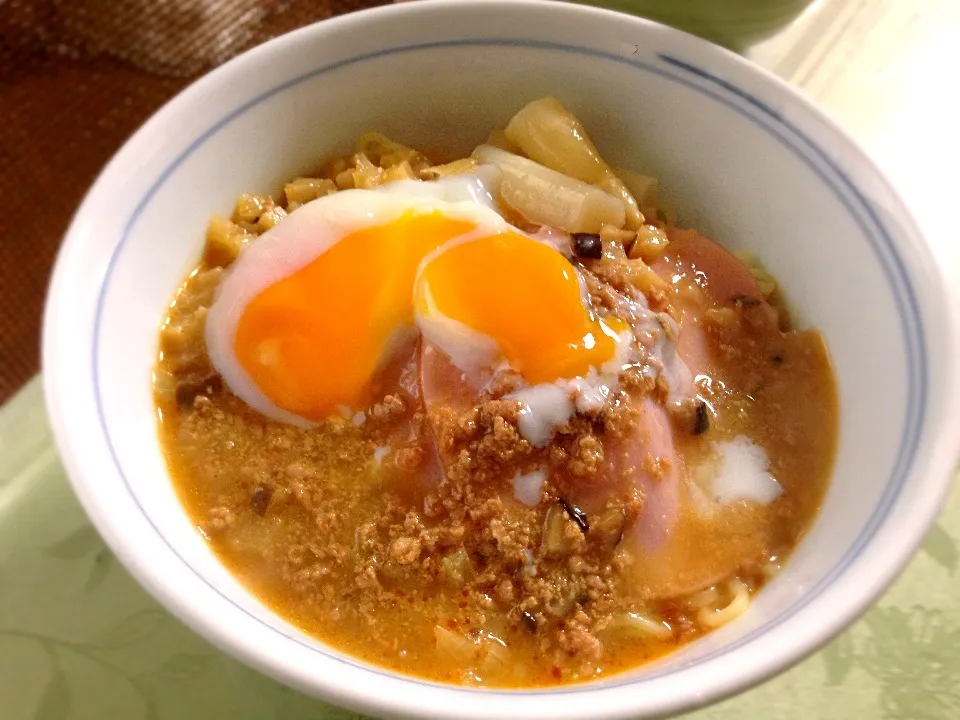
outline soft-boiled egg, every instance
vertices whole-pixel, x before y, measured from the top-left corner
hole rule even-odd
[[[314,422],[336,412],[358,410],[373,399],[366,396],[373,377],[402,338],[418,330],[466,373],[506,362],[531,385],[587,375],[616,357],[622,326],[593,314],[576,270],[555,248],[510,226],[494,209],[483,167],[479,173],[431,182],[401,181],[376,190],[348,190],[309,202],[250,245],[229,270],[208,313],[206,336],[211,361],[231,390],[253,408],[270,417],[292,423]]]
[[[584,375],[593,367],[599,367],[614,357],[620,323],[601,320],[591,310],[576,270],[554,247],[514,230],[499,233],[482,236],[476,235],[443,245],[426,258],[417,276],[414,294],[417,323],[424,336],[440,348],[464,371],[490,365],[501,356],[531,384]]]
[[[226,274],[208,314],[205,337],[211,361],[232,391],[252,407],[271,418],[299,424],[320,419],[342,408],[360,409],[370,380],[398,339],[413,328],[412,286],[422,258],[447,241],[473,232],[496,233],[507,226],[500,216],[484,204],[482,178],[475,176],[433,183],[418,194],[351,189],[307,203],[249,246]]]

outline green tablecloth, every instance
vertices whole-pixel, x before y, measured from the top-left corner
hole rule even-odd
[[[357,716],[324,705],[277,684],[218,652],[161,609],[129,576],[106,549],[73,496],[53,448],[37,378],[0,411],[0,717],[4,720],[218,720],[337,720]],[[735,698],[688,716],[697,720],[800,720],[840,718],[955,720],[960,715],[960,493],[955,491],[945,513],[904,575],[872,611],[822,651],[776,679]]]

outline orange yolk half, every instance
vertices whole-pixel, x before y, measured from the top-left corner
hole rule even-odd
[[[585,375],[591,367],[599,367],[614,357],[617,332],[623,328],[622,323],[602,324],[584,303],[577,274],[569,262],[555,249],[520,234],[507,232],[451,245],[426,264],[417,280],[417,311],[422,315],[439,315],[462,324],[495,340],[507,361],[531,384]]]
[[[247,305],[238,323],[234,345],[236,358],[265,396],[278,407],[310,420],[320,420],[343,406],[356,409],[365,399],[364,395],[397,329],[413,325],[413,282],[422,258],[445,242],[476,228],[473,223],[446,218],[439,212],[410,212],[384,225],[364,228],[341,238],[310,263],[264,290]]]

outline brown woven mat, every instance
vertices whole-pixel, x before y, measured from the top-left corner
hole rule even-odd
[[[387,0],[0,0],[0,299],[0,404],[39,369],[39,329],[45,290],[54,256],[70,217],[98,171],[125,140],[156,109],[197,76],[254,45],[282,33],[329,16],[379,4]]]

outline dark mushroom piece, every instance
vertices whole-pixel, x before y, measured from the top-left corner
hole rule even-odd
[[[740,294],[731,296],[730,300],[737,306],[746,308],[759,306],[762,301],[758,298],[751,296]]]
[[[273,487],[259,483],[254,490],[251,496],[251,508],[259,517],[264,517],[267,510],[274,491]]]
[[[581,532],[586,533],[591,529],[586,514],[580,509],[572,505],[564,499],[560,497],[559,502],[571,520],[575,522],[581,531]]]
[[[710,419],[708,407],[704,401],[698,399],[696,404],[691,432],[694,435],[702,435],[708,431],[710,424]]]
[[[175,397],[178,404],[183,407],[189,407],[193,405],[195,398],[199,395],[211,395],[219,392],[222,388],[222,379],[218,374],[213,373],[206,376],[199,378],[194,377],[178,380],[175,391]]]
[[[573,250],[575,255],[580,258],[587,259],[601,259],[603,252],[603,247],[602,240],[599,234],[587,233],[575,233],[573,236]]]
[[[616,505],[607,508],[599,514],[591,527],[589,537],[599,543],[602,548],[609,552],[617,546],[622,538],[626,523],[627,514],[624,506]]]
[[[541,550],[546,556],[559,557],[571,554],[576,548],[578,539],[575,532],[571,535],[568,531],[568,527],[573,524],[583,533],[584,531],[573,515],[568,512],[566,501],[561,501],[549,507],[545,517],[541,545]],[[587,518],[583,517],[584,523]]]
[[[582,606],[588,601],[589,597],[585,589],[575,586],[570,586],[557,598],[547,604],[545,609],[553,616],[559,618],[564,618],[570,615],[578,604]]]

